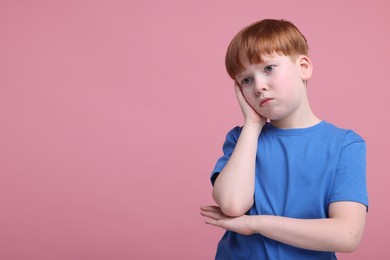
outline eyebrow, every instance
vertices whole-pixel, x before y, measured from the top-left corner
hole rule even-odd
[[[266,59],[263,58],[263,62],[256,64],[249,64],[252,65],[258,65],[269,66],[271,62],[272,63],[279,62],[279,60],[280,56],[275,56],[277,57],[273,57]],[[247,76],[245,72],[243,72],[238,74],[237,73],[236,78],[241,77],[243,77]]]
[[[240,73],[236,75],[236,79],[240,78],[244,78],[249,76],[251,75],[248,75],[252,73],[247,73],[243,72],[241,73]]]

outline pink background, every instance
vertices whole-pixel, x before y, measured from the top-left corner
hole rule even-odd
[[[215,162],[221,153],[221,146],[227,131],[242,123],[242,116],[235,99],[232,84],[225,71],[224,64],[225,51],[230,40],[244,26],[262,18],[283,18],[293,21],[307,37],[311,50],[310,54],[315,67],[309,90],[313,109],[321,118],[343,127],[354,129],[366,139],[368,147],[368,179],[370,206],[365,235],[360,247],[354,254],[339,254],[339,259],[382,259],[388,252],[390,210],[387,200],[390,196],[388,158],[389,134],[389,98],[390,21],[388,1],[221,1],[192,0],[146,1],[107,0],[103,1],[33,1],[1,0],[0,5],[0,259],[57,259],[213,259],[217,243],[223,231],[204,224],[199,214],[199,205],[212,203],[209,176]]]

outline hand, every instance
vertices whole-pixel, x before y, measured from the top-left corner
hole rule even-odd
[[[246,100],[242,92],[240,87],[236,81],[235,81],[234,85],[236,96],[244,116],[245,123],[254,124],[259,124],[261,128],[267,123],[267,119],[256,112],[249,104]]]
[[[221,228],[239,233],[243,235],[251,235],[255,233],[250,227],[250,216],[246,215],[243,215],[239,217],[230,217],[225,215],[218,206],[202,206],[201,209],[200,214],[206,218],[204,220],[206,224],[210,224]]]

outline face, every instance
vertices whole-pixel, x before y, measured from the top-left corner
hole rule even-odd
[[[244,71],[237,76],[236,80],[240,86],[243,94],[247,101],[257,113],[275,122],[281,122],[287,120],[294,120],[294,118],[299,118],[300,114],[305,112],[305,109],[309,108],[308,105],[305,81],[311,76],[311,66],[310,62],[306,56],[299,56],[294,59],[290,57],[282,55],[263,56],[264,62],[259,64],[251,64],[247,61],[243,61]]]

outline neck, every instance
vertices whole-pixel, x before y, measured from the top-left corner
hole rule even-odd
[[[313,126],[321,122],[321,121],[312,111],[309,104],[308,100],[307,99],[300,108],[295,111],[291,114],[282,119],[276,120],[271,120],[271,124],[276,127],[278,128],[282,128],[286,129],[291,128],[305,128]]]
[[[298,118],[297,120],[271,120],[271,124],[275,127],[284,129],[297,128],[305,128],[313,126],[321,122],[321,120],[313,114],[309,115]]]

